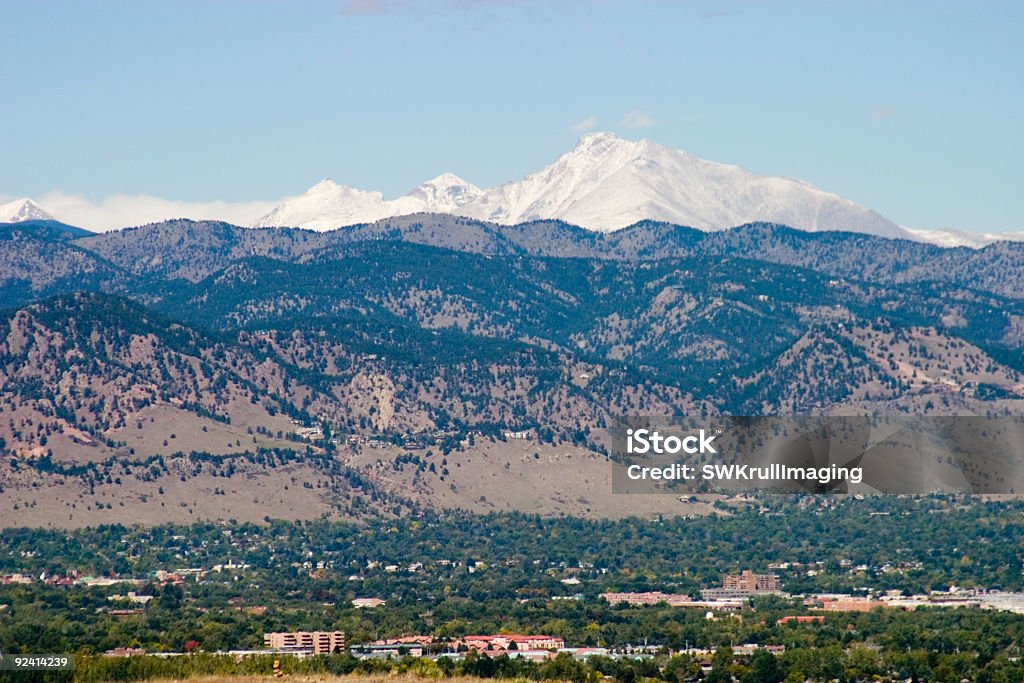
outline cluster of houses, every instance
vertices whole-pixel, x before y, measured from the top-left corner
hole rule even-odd
[[[499,634],[495,635],[470,635],[447,642],[437,642],[430,636],[409,636],[380,640],[369,643],[351,646],[351,651],[354,656],[365,659],[386,659],[407,656],[418,657],[462,659],[470,652],[474,652],[479,656],[506,656],[534,661],[544,661],[567,655],[575,659],[583,660],[591,657],[626,658],[634,659],[650,657],[667,650],[663,645],[628,645],[617,648],[595,647],[567,647],[561,638],[543,635]],[[752,656],[759,648],[780,656],[786,648],[781,645],[740,644],[733,647],[733,654],[739,657]],[[680,651],[700,659],[710,659],[714,654],[714,649],[688,648]]]
[[[924,564],[919,561],[908,561],[886,562],[874,566],[863,563],[855,564],[852,560],[843,558],[839,562],[840,568],[846,570],[847,575],[856,576],[872,573],[883,574],[901,574],[922,569]],[[817,576],[827,572],[825,561],[816,561],[810,563],[788,562],[768,564],[769,570],[782,570],[800,572],[809,577]],[[871,515],[886,515],[889,513],[878,513],[872,512]]]
[[[559,637],[544,635],[498,634],[494,635],[469,635],[446,642],[436,642],[432,636],[411,636],[380,640],[369,643],[353,646],[351,652],[358,658],[383,658],[405,656],[427,656],[460,658],[470,651],[487,656],[498,656],[502,654],[536,660],[548,659],[565,650],[565,641]]]
[[[646,605],[666,604],[673,607],[688,608],[700,608],[727,611],[734,611],[742,608],[750,598],[762,595],[783,595],[779,577],[773,574],[756,574],[749,570],[745,570],[739,574],[725,576],[721,587],[701,590],[701,600],[695,600],[684,594],[668,594],[660,592],[621,593],[611,592],[601,593],[599,597],[611,604]]]
[[[803,604],[810,610],[828,612],[869,612],[879,608],[911,610],[921,607],[966,607],[1024,613],[1024,593],[1005,592],[980,589],[964,589],[953,586],[947,591],[934,591],[928,594],[906,596],[896,590],[862,596],[835,593],[803,595]],[[751,597],[766,595],[790,596],[782,591],[778,577],[773,574],[755,574],[749,570],[739,574],[724,577],[722,587],[701,590],[701,600],[694,600],[689,595],[658,592],[602,592],[599,597],[613,605],[624,604],[635,606],[664,604],[671,607],[688,608],[700,608],[719,611],[735,611],[743,608]],[[798,623],[821,622],[822,616],[795,616],[785,618]]]
[[[51,575],[44,572],[37,577],[22,573],[16,573],[0,575],[0,585],[41,583],[52,586],[65,586],[102,587],[120,584],[141,585],[146,584],[147,580],[135,578],[94,577],[73,572],[66,575]]]
[[[995,590],[973,589],[963,589],[953,586],[948,591],[934,591],[928,594],[905,596],[899,591],[889,591],[881,595],[855,596],[844,594],[820,594],[808,596],[803,603],[811,609],[832,612],[868,612],[878,608],[891,609],[912,610],[924,607],[967,607],[1024,614],[1024,593],[1007,592]]]
[[[659,645],[629,646],[614,649],[599,647],[568,647],[563,639],[557,636],[517,634],[469,635],[441,642],[430,635],[412,635],[347,645],[344,632],[295,631],[264,634],[264,649],[227,652],[237,658],[263,654],[284,654],[301,657],[347,651],[360,659],[388,659],[408,656],[417,657],[461,659],[472,653],[481,656],[497,657],[502,655],[534,661],[544,661],[563,655],[584,659],[595,656],[639,658],[651,656],[665,649]],[[1024,594],[951,587],[949,591],[908,597],[893,591],[877,596],[855,596],[844,594],[824,594],[805,596],[803,603],[813,614],[787,615],[775,620],[778,625],[818,625],[826,623],[826,616],[820,612],[865,612],[880,608],[909,610],[921,607],[949,607],[964,606],[1024,613]],[[728,611],[738,609],[736,597],[696,601],[688,596],[658,592],[638,593],[603,593],[600,597],[612,604],[643,605],[665,604],[677,607],[704,607]],[[747,597],[762,594],[781,594],[771,575],[755,575],[745,572],[723,581],[723,588],[747,592]],[[734,656],[752,656],[759,648],[778,655],[786,651],[783,645],[740,644],[733,647]],[[111,600],[145,605],[153,597],[130,592],[126,595],[111,596]],[[382,607],[387,602],[378,598],[356,598],[351,602],[356,608]],[[707,659],[714,655],[712,649],[688,648],[680,651],[700,659]],[[146,652],[122,648],[106,653],[110,656],[135,656]],[[153,653],[162,656],[173,656],[187,653]],[[709,610],[708,619],[718,618]]]
[[[837,594],[816,594],[801,596],[809,609],[826,612],[865,612],[880,608],[910,610],[930,606],[961,606],[1024,613],[1024,593],[950,587],[949,591],[933,591],[927,594],[906,596],[897,591],[863,595]],[[750,598],[763,595],[790,596],[782,591],[780,577],[774,573],[761,574],[746,570],[736,574],[725,576],[720,586],[701,590],[699,600],[688,595],[659,592],[604,592],[598,596],[612,605],[624,604],[637,606],[664,604],[672,607],[702,609],[710,611],[737,611],[746,606]],[[252,568],[247,563],[230,559],[208,567],[185,567],[173,570],[158,569],[145,578],[123,577],[95,577],[71,571],[64,575],[42,573],[37,576],[24,573],[0,574],[0,585],[40,583],[55,586],[105,587],[110,586],[142,587],[153,584],[160,586],[191,581],[202,582],[207,575],[224,573],[237,574]],[[489,568],[485,563],[477,561],[436,560],[431,568],[417,561],[400,564],[390,564],[369,560],[362,572],[348,576],[350,581],[362,581],[365,573],[426,572],[461,568],[469,574]],[[148,602],[147,596],[128,590],[127,596],[111,595],[112,609],[126,614],[134,613]],[[560,582],[570,586],[580,585],[579,574],[588,571],[598,576],[606,571],[585,563],[573,569],[561,564],[552,566],[548,573],[571,575]],[[295,567],[307,570],[315,577],[334,568],[333,560],[292,562]],[[376,608],[386,604],[383,599],[375,597],[358,597],[350,602],[355,608]],[[816,567],[798,567],[791,563],[769,564],[770,570],[806,569],[808,573],[816,571]],[[840,565],[852,572],[863,571],[863,567],[844,560]],[[551,599],[582,600],[586,595],[580,593],[573,596],[556,597]],[[881,570],[904,571],[907,567],[887,564]],[[128,610],[118,603],[128,603]]]
[[[460,431],[434,429],[436,430],[416,430],[399,434],[396,442],[405,450],[421,450],[433,445],[440,445],[447,439],[454,436],[483,436],[483,432],[479,430]],[[364,447],[382,449],[396,444],[380,438],[358,433],[331,437],[331,442],[337,446]],[[312,425],[297,419],[292,419],[293,428],[292,433],[297,438],[309,441],[318,441],[326,438],[322,426],[316,424]],[[532,429],[516,430],[508,429],[502,431],[502,436],[507,440],[534,440],[535,435]],[[589,375],[585,374],[580,377],[590,379]]]
[[[661,650],[662,646],[626,646],[614,649],[601,647],[567,647],[563,638],[547,635],[496,634],[492,635],[469,635],[449,641],[437,641],[431,636],[419,635],[385,639],[351,646],[350,651],[355,657],[363,659],[387,659],[408,656],[436,659],[447,658],[455,660],[463,659],[471,652],[479,656],[497,657],[501,655],[533,661],[544,661],[567,655],[577,659],[584,659],[595,656],[615,658],[624,657],[649,657]]]
[[[547,661],[562,655],[581,660],[596,657],[643,659],[667,650],[661,645],[628,645],[617,648],[593,647],[566,647],[564,640],[555,636],[514,634],[469,635],[449,641],[437,641],[431,636],[406,636],[347,646],[345,633],[340,631],[293,631],[264,633],[264,648],[255,650],[232,650],[220,653],[232,656],[239,660],[248,657],[272,654],[302,658],[348,651],[359,659],[396,659],[407,656],[459,660],[471,653],[489,657],[505,656],[533,661]],[[189,652],[148,652],[141,648],[120,647],[104,652],[107,657],[131,657],[149,654],[165,658],[188,655]],[[750,656],[760,648],[776,654],[784,652],[784,646],[745,644],[733,647],[735,657]],[[709,659],[715,652],[709,649],[689,648],[681,651],[703,659]]]
[[[442,443],[445,439],[459,432],[448,430],[417,430],[399,434],[399,442],[405,450],[417,450]],[[356,447],[366,446],[370,448],[383,449],[394,444],[380,438],[357,434],[334,436],[330,439],[332,443],[338,446],[345,445]],[[298,438],[309,441],[318,441],[325,438],[325,433],[321,424],[310,424],[297,419],[292,419],[293,428],[292,433]],[[468,433],[475,435],[481,435],[480,431],[475,430]]]
[[[921,607],[967,607],[1024,613],[1024,593],[1017,593],[979,589],[964,589],[953,586],[947,591],[934,591],[928,594],[905,596],[899,591],[890,591],[878,595],[856,596],[848,594],[815,594],[804,596],[803,604],[811,610],[829,612],[869,612],[877,608],[912,610]],[[701,600],[693,600],[690,595],[658,592],[602,592],[599,597],[613,605],[624,604],[636,606],[664,604],[671,607],[690,608],[702,608],[721,611],[734,611],[743,608],[751,597],[766,595],[790,596],[782,591],[779,577],[774,574],[756,574],[748,569],[738,574],[725,576],[721,587],[701,590]],[[821,620],[821,616],[809,617],[793,617],[796,622]],[[774,569],[785,569],[790,565],[770,565]]]
[[[147,584],[165,585],[182,583],[187,579],[199,580],[211,572],[217,573],[241,571],[251,569],[251,564],[228,560],[227,562],[215,564],[208,569],[199,567],[178,569],[171,571],[161,569],[153,572],[148,578],[109,576],[99,577],[83,574],[73,570],[64,575],[41,573],[38,577],[22,573],[15,573],[0,575],[0,585],[41,583],[45,585],[60,586],[104,587],[125,584],[139,586]]]

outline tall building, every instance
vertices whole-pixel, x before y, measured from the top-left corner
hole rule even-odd
[[[742,599],[754,595],[780,592],[781,588],[778,576],[773,574],[755,574],[749,570],[745,570],[738,575],[729,575],[724,577],[722,588],[703,589],[700,594],[704,600],[712,601]]]
[[[342,631],[328,632],[300,632],[277,632],[264,634],[264,646],[275,650],[309,654],[326,654],[343,651],[345,647],[345,635]]]
[[[773,574],[755,574],[749,570],[745,570],[738,575],[728,575],[723,578],[723,588],[753,592],[766,591],[775,591],[780,590],[780,584],[778,576]]]

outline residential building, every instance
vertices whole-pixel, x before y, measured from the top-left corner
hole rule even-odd
[[[810,602],[810,606],[814,609],[819,609],[827,611],[844,612],[869,612],[876,608],[883,607],[887,605],[881,601],[868,598],[852,597],[841,597],[837,598],[827,597],[819,597],[818,599],[805,602]]]
[[[728,575],[723,578],[723,588],[728,589],[741,590],[749,592],[777,591],[780,590],[780,585],[779,576],[772,574],[755,574],[749,570],[744,570],[740,575]]]
[[[777,624],[782,625],[789,623],[824,623],[824,616],[818,615],[787,615],[777,620]]]
[[[679,594],[667,594],[660,592],[634,592],[630,593],[603,593],[599,596],[611,604],[648,605],[653,605],[664,603],[670,606],[680,607],[697,606],[689,595]]]
[[[724,576],[722,588],[703,589],[701,593],[702,599],[716,601],[742,599],[761,594],[771,594],[780,593],[780,582],[778,576],[773,574],[755,574],[749,570],[744,570],[741,574]]]
[[[357,608],[372,608],[382,606],[386,604],[386,601],[378,598],[356,598],[351,601],[352,605]]]
[[[753,655],[759,650],[763,650],[777,656],[780,656],[785,653],[785,645],[769,645],[747,644],[733,646],[733,654],[738,657],[749,657]]]
[[[352,654],[360,659],[376,659],[399,658],[405,656],[422,657],[424,652],[423,645],[417,644],[388,644],[368,643],[352,647]]]
[[[466,636],[461,639],[460,645],[470,649],[481,651],[492,650],[540,650],[559,649],[565,647],[565,641],[561,638],[544,635],[499,634],[501,635],[478,635]],[[511,648],[514,642],[516,648]]]
[[[328,632],[307,632],[299,631],[297,632],[277,632],[264,634],[264,646],[271,649],[284,652],[293,652],[311,654],[328,654],[334,652],[345,651],[345,635],[342,631]]]

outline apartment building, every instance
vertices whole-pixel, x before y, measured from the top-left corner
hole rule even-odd
[[[779,576],[772,574],[755,574],[749,570],[744,570],[741,574],[724,576],[722,588],[749,592],[776,591],[780,590],[780,585]]]
[[[307,632],[300,631],[296,632],[277,632],[264,634],[264,647],[280,651],[310,654],[326,654],[343,651],[345,647],[345,635],[342,631],[328,632]]]

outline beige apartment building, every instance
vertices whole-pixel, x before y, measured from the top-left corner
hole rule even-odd
[[[312,654],[326,654],[343,651],[345,647],[345,635],[342,631],[328,632],[299,632],[277,632],[264,634],[264,646],[276,650]]]
[[[744,570],[738,575],[728,575],[723,578],[723,588],[728,589],[752,592],[769,591],[776,591],[780,590],[780,585],[779,576],[772,574],[755,574],[749,570]]]

